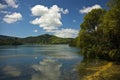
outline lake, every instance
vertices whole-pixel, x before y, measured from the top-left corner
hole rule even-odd
[[[17,46],[0,46],[0,80],[79,80],[78,73],[76,70],[76,66],[83,60],[83,57],[79,54],[79,50],[78,48],[70,47],[67,45],[21,45]]]

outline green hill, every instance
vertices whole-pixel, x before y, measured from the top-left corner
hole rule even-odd
[[[12,37],[8,36],[0,35],[0,45],[20,45],[24,43],[21,42],[21,38],[16,37]]]
[[[70,38],[62,38],[54,36],[54,35],[45,34],[43,35],[38,36],[34,36],[23,38],[13,37],[0,35],[0,45],[14,45],[27,44],[67,44],[72,40],[74,39]]]

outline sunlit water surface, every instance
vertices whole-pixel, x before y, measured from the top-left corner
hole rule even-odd
[[[78,78],[78,74],[76,70],[76,68],[77,64],[81,62],[83,58],[79,53],[79,49],[71,47],[70,47],[67,45],[24,45],[20,46],[0,46],[0,80],[79,80]]]

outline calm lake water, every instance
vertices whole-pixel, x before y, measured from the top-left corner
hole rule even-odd
[[[67,45],[23,45],[19,46],[0,46],[0,80],[79,80],[78,78],[78,74],[76,70],[76,68],[77,64],[81,62],[83,58],[79,53],[79,49],[77,48],[70,47]]]

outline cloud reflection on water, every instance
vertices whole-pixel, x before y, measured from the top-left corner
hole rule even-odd
[[[66,53],[61,53],[53,54],[49,54],[48,58],[63,59],[66,60],[70,60],[80,58],[76,55],[71,55],[70,51],[69,53],[65,52]]]
[[[21,75],[21,71],[15,67],[13,66],[9,66],[9,65],[5,67],[4,66],[3,70],[5,74],[11,76],[16,77]]]
[[[61,73],[60,69],[62,66],[63,65],[55,60],[49,58],[45,58],[46,59],[42,59],[44,60],[39,63],[40,64],[32,65],[32,68],[39,72],[40,73],[33,74],[32,76],[32,80],[59,80]]]

